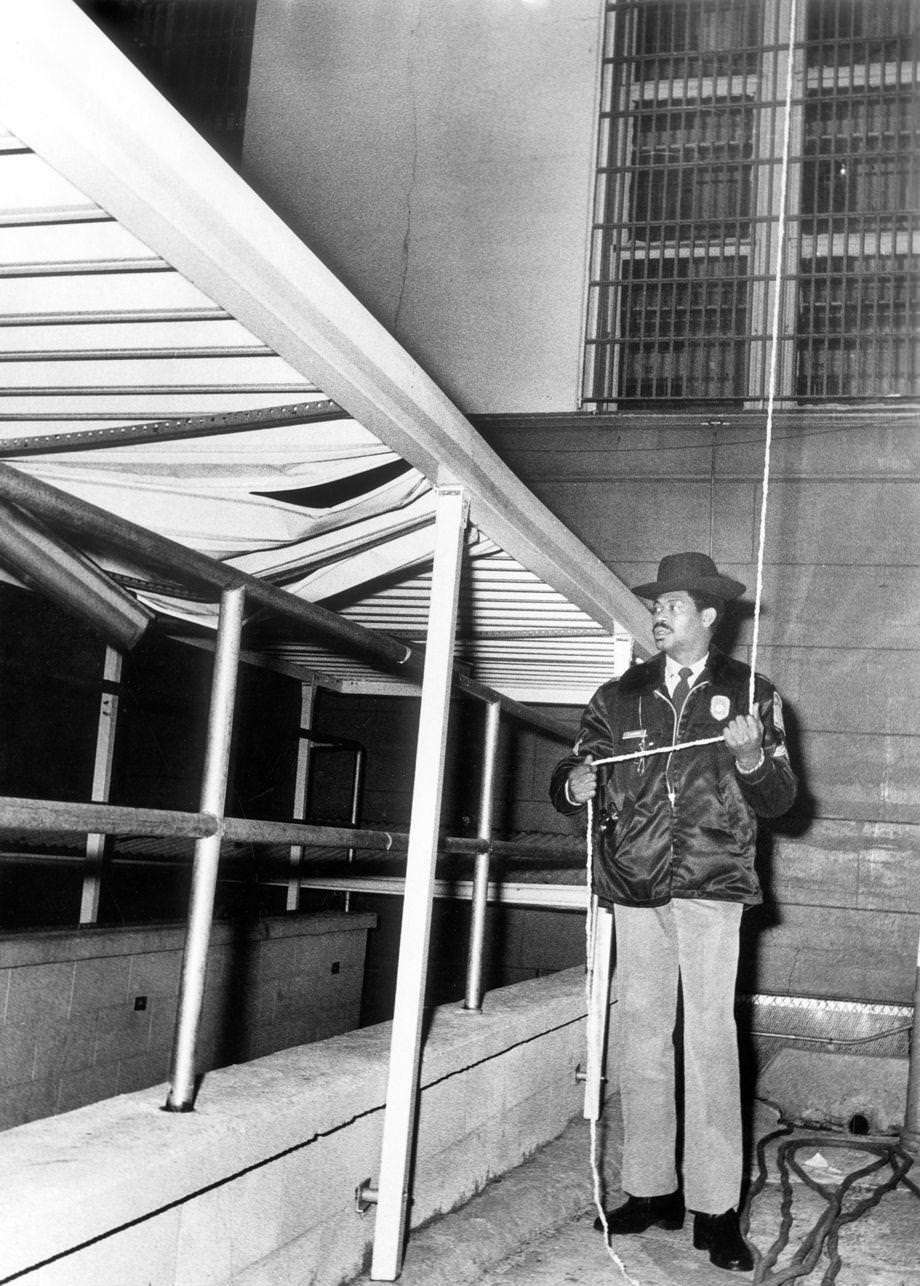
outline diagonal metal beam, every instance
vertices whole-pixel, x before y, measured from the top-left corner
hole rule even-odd
[[[613,633],[618,625],[630,631],[641,650],[654,650],[645,606],[517,478],[427,374],[290,229],[200,137],[69,0],[32,0],[6,8],[0,30],[0,117],[14,133],[367,428],[433,482],[450,477],[470,491],[470,520],[517,559]]]

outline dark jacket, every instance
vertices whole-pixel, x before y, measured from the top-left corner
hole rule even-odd
[[[780,697],[770,682],[757,675],[754,698],[764,727],[764,761],[752,774],[741,774],[724,742],[656,755],[599,768],[595,803],[594,888],[601,901],[636,906],[658,906],[674,898],[698,897],[754,904],[763,900],[754,864],[758,816],[771,817],[785,813],[795,798],[796,782],[785,747]],[[569,802],[564,789],[569,770],[589,754],[596,759],[720,735],[726,721],[748,710],[750,667],[711,649],[709,661],[686,700],[680,718],[666,691],[663,654],[630,670],[597,690],[584,712],[574,751],[553,770],[550,792],[555,808],[565,814],[583,807]]]

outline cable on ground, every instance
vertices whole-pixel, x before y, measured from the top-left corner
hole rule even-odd
[[[902,1185],[920,1199],[920,1188],[906,1176],[914,1160],[893,1138],[878,1136],[869,1138],[838,1135],[829,1132],[786,1138],[778,1145],[776,1158],[781,1196],[779,1232],[770,1247],[763,1253],[749,1240],[755,1260],[753,1286],[777,1286],[807,1277],[814,1272],[823,1251],[827,1256],[827,1265],[819,1286],[832,1286],[843,1264],[839,1249],[839,1237],[842,1229],[876,1206],[887,1193]],[[797,1154],[800,1150],[816,1148],[823,1151],[834,1148],[865,1152],[875,1159],[849,1173],[836,1185],[820,1182],[799,1163]],[[780,1257],[790,1244],[794,1217],[794,1192],[792,1173],[825,1200],[826,1206],[812,1226],[801,1236],[793,1254],[782,1267],[777,1267]],[[777,1140],[792,1134],[795,1124],[785,1121],[779,1128],[759,1140],[756,1147],[757,1174],[746,1199],[740,1221],[742,1234],[748,1239],[752,1207],[769,1180],[766,1149]],[[872,1187],[868,1194],[847,1203],[854,1185],[887,1167],[892,1173]]]

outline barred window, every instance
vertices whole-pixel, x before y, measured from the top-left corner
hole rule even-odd
[[[688,224],[700,230],[711,224],[718,229],[731,220],[746,220],[750,214],[751,164],[753,149],[753,109],[728,101],[699,101],[639,109],[636,113],[633,151],[632,222],[638,236],[644,232],[646,240],[674,240]]]
[[[920,344],[916,324],[920,240],[920,97],[918,93],[918,7],[910,0],[798,0],[792,49],[793,98],[788,121],[785,106],[791,0],[619,0],[608,5],[583,402],[602,410],[620,404],[699,401],[759,407],[770,394],[771,349],[777,358],[772,393],[785,402],[920,395]],[[786,211],[780,211],[783,139],[789,129]]]

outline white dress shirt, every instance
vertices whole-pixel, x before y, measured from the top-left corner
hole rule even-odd
[[[691,673],[688,682],[691,688],[695,684],[708,661],[708,653],[690,666],[683,666],[678,662],[668,655],[665,665],[665,682],[669,695],[673,695],[674,689],[679,681],[681,669],[689,669]]]

